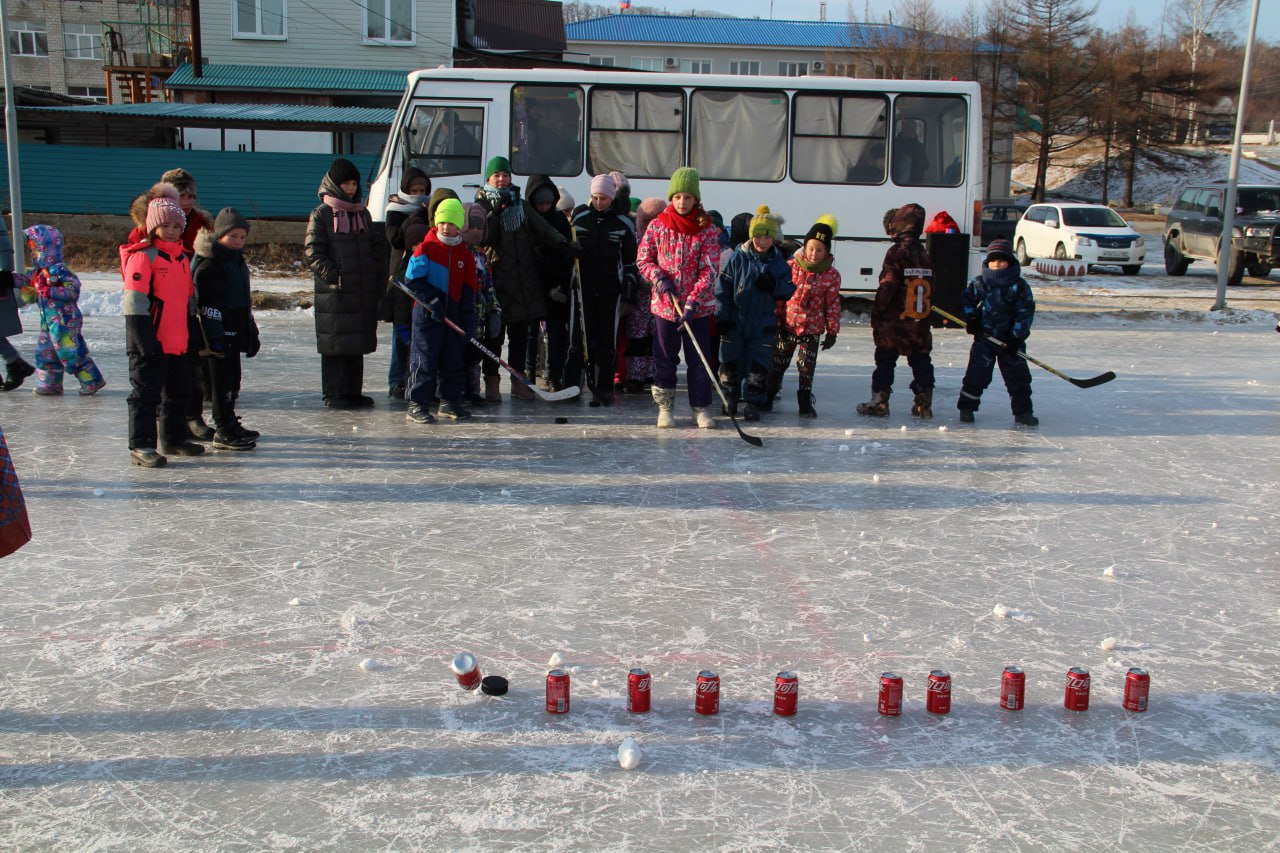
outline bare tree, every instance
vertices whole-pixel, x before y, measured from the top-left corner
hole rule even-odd
[[[1215,25],[1224,24],[1240,7],[1242,0],[1177,0],[1174,15],[1175,21],[1182,34],[1181,48],[1189,57],[1191,78],[1196,78],[1207,38]],[[1187,141],[1194,144],[1198,138],[1199,124],[1197,120],[1198,100],[1190,99],[1187,108],[1188,134]]]

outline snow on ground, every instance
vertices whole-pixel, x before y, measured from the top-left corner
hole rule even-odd
[[[1142,161],[1135,173],[1134,203],[1164,206],[1172,204],[1178,192],[1187,185],[1225,180],[1229,173],[1229,149],[1199,146],[1168,155],[1161,155],[1161,165]],[[1096,152],[1080,153],[1074,160],[1051,166],[1046,175],[1046,184],[1051,196],[1067,198],[1102,199],[1103,169]],[[1274,149],[1254,149],[1255,158],[1241,158],[1238,182],[1274,184],[1280,180],[1280,158]],[[1108,183],[1110,200],[1114,202],[1124,198],[1124,176],[1116,159]],[[1015,182],[1029,187],[1035,183],[1036,163],[1032,161],[1014,166],[1012,177]]]

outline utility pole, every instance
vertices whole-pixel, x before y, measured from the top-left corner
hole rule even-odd
[[[0,0],[0,63],[4,76],[5,106],[5,135],[7,155],[12,228],[11,233],[15,247],[21,247],[22,221],[21,180],[19,164],[17,118],[9,53],[9,23],[7,15],[7,0]],[[14,265],[16,273],[25,273],[25,253],[20,250],[14,250]]]
[[[1238,190],[1238,178],[1245,118],[1252,71],[1252,58],[1259,12],[1260,0],[1253,0],[1249,30],[1246,43],[1234,138],[1230,162],[1227,188],[1223,211],[1223,230],[1220,240],[1217,268],[1217,291],[1212,310],[1226,309],[1226,291],[1230,260],[1233,253],[1233,241],[1234,219]],[[1244,265],[1244,257],[1239,262]]]

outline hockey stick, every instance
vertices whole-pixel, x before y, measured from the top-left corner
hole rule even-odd
[[[1018,351],[1018,355],[1030,362],[1080,388],[1091,388],[1111,381],[1116,378],[1116,374],[1110,371],[1085,379],[1074,378],[1035,358],[1022,351]],[[949,313],[933,304],[932,310],[948,320],[963,328],[967,325],[964,320]],[[1003,348],[1007,345],[997,338],[984,334],[983,336],[986,340]]]
[[[447,326],[464,338],[486,356],[494,360],[510,373],[513,378],[521,382],[543,400],[555,402],[573,398],[580,394],[580,389],[576,386],[553,392],[544,391],[496,354],[489,349],[442,313],[441,319]],[[407,294],[417,303],[427,309],[426,303],[401,280],[393,278],[392,283]]]
[[[695,336],[692,329],[686,323],[683,328],[699,357],[729,416],[734,427],[741,438],[748,443],[757,447],[763,447],[763,442],[761,438],[744,432],[738,422],[727,396],[716,375],[711,369],[709,362]],[[683,319],[684,313],[673,295],[668,297],[678,318]]]

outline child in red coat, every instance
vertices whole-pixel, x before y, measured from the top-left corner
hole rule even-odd
[[[770,403],[780,390],[783,377],[798,347],[800,351],[797,363],[799,382],[797,393],[800,416],[816,418],[812,389],[819,346],[824,350],[834,347],[840,328],[841,303],[840,298],[841,275],[833,266],[832,243],[838,225],[834,216],[824,215],[806,233],[803,245],[790,262],[795,293],[785,304],[785,317],[779,324],[772,367],[769,375]]]

